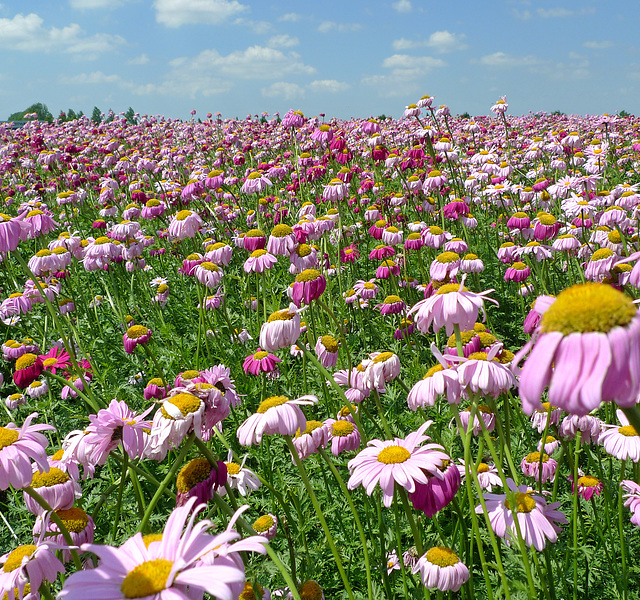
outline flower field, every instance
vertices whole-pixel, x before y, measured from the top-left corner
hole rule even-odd
[[[19,130],[0,125],[0,311],[2,334],[0,462],[0,598],[250,600],[257,598],[368,600],[404,598],[640,598],[640,313],[640,119],[619,116],[509,115],[505,96],[482,118],[457,117],[425,95],[398,119],[311,119],[293,109],[281,118],[170,120],[159,116],[95,123],[86,118],[50,124],[32,120]]]

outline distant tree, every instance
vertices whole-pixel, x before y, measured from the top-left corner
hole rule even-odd
[[[618,116],[623,117],[628,117],[632,116],[629,112],[625,110],[622,110],[618,112]]]
[[[129,107],[124,116],[128,123],[132,124],[136,124],[138,122],[137,121],[135,117],[135,112],[133,108]]]
[[[100,124],[102,121],[102,113],[100,109],[96,106],[94,106],[91,119],[94,124]]]
[[[388,117],[384,114],[382,114],[377,117],[377,120],[381,121],[385,121],[387,118]]]
[[[552,116],[565,116],[567,115],[563,112],[558,110],[556,110],[552,112]]]
[[[460,118],[466,119],[470,119],[471,117],[469,113],[467,112],[466,112],[462,114],[461,113]]]
[[[52,122],[53,120],[53,116],[46,105],[42,103],[33,104],[23,111],[13,113],[8,117],[8,121],[15,121],[24,119],[24,115],[36,113],[38,120]]]
[[[58,120],[64,122],[67,120],[67,116],[65,112],[61,110],[58,116]]]
[[[66,121],[69,121],[76,120],[78,117],[75,111],[71,108],[70,107],[67,111],[66,116]]]

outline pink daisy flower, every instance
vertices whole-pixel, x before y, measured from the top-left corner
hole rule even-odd
[[[277,363],[281,363],[281,359],[265,351],[258,347],[257,351],[253,354],[246,357],[243,363],[243,368],[246,374],[258,375],[261,373],[268,373],[273,372],[276,368]]]
[[[493,464],[489,464],[481,461],[477,466],[476,472],[481,489],[490,493],[495,486],[500,487],[503,485],[497,467]],[[458,459],[460,464],[457,467],[460,474],[461,480],[463,483],[466,476],[465,469],[465,463],[463,459]]]
[[[624,505],[630,509],[632,513],[631,519],[630,519],[633,524],[640,527],[640,485],[632,480],[623,480],[620,485],[625,492],[627,492],[624,496],[625,500]]]
[[[328,335],[318,337],[315,347],[315,352],[322,366],[328,369],[336,366],[338,358],[339,348],[338,342],[333,336]]]
[[[272,268],[277,262],[277,258],[263,249],[255,249],[244,263],[243,268],[246,273],[254,272],[255,273],[261,273]]]
[[[195,236],[203,225],[203,222],[200,216],[196,213],[186,209],[185,209],[178,212],[172,219],[169,225],[168,232],[169,238],[173,240],[182,240],[188,238],[194,238]]]
[[[608,454],[620,460],[631,460],[636,463],[640,461],[640,435],[634,426],[630,425],[626,417],[622,411],[618,410],[616,412],[622,426],[602,424],[602,432],[598,440]]]
[[[375,279],[372,279],[366,282],[362,280],[358,280],[354,285],[354,289],[359,296],[365,300],[374,299],[377,294],[379,289],[375,282]]]
[[[157,600],[187,600],[195,593],[201,594],[205,592],[223,600],[233,600],[232,586],[245,580],[244,569],[227,561],[220,565],[214,558],[209,565],[199,560],[221,545],[239,537],[232,529],[215,536],[206,533],[211,526],[209,519],[194,523],[196,515],[205,507],[201,505],[194,509],[195,501],[194,497],[183,506],[175,509],[170,516],[160,540],[146,544],[141,533],[137,533],[119,548],[105,545],[87,544],[82,546],[82,550],[92,552],[101,559],[97,568],[76,572],[67,579],[58,597],[65,600],[83,600],[95,589],[102,600],[148,597]]]
[[[427,421],[416,431],[411,433],[404,439],[397,438],[385,441],[377,440],[370,441],[367,447],[347,464],[351,475],[347,485],[350,490],[362,485],[370,496],[378,483],[382,489],[384,506],[391,507],[396,483],[411,493],[416,491],[416,483],[427,484],[429,475],[440,478],[444,477],[440,469],[449,458],[440,445],[436,444],[421,445],[430,438],[423,434],[433,421]]]
[[[66,509],[59,509],[55,511],[57,515],[67,529],[75,546],[79,546],[86,543],[92,543],[94,539],[95,524],[91,516],[81,509],[76,507]],[[60,531],[57,524],[50,520],[48,514],[46,513],[37,518],[33,528],[34,544],[41,537],[43,528],[48,536],[48,540],[59,546],[67,546],[67,543]],[[71,553],[69,549],[63,550],[62,557],[65,564],[71,561]]]
[[[315,420],[307,420],[305,430],[299,430],[292,441],[301,460],[304,460],[312,454],[316,453],[320,447],[325,448],[329,441],[330,433],[330,429],[326,423]]]
[[[331,443],[331,451],[334,456],[339,456],[342,452],[349,451],[355,451],[360,447],[361,441],[361,435],[359,430],[354,423],[353,418],[349,415],[352,418],[346,419],[337,419],[339,420],[328,419],[324,424],[329,428]]]
[[[37,465],[38,469],[45,472],[49,470],[49,466],[45,449],[48,444],[48,439],[39,431],[56,430],[53,426],[43,424],[31,425],[32,420],[38,417],[38,413],[33,413],[28,416],[23,425],[19,427],[13,423],[0,427],[0,490],[6,490],[10,485],[15,489],[21,489],[30,485],[33,477],[32,461]]]
[[[148,328],[142,325],[134,325],[129,327],[123,336],[123,340],[125,351],[129,354],[133,354],[135,347],[139,344],[146,344],[149,340],[153,332]]]
[[[532,477],[537,481],[544,483],[554,480],[557,467],[557,462],[547,454],[543,452],[531,452],[522,459],[521,466],[524,475]],[[540,462],[542,462],[542,471],[540,471]]]
[[[220,284],[224,273],[219,266],[209,261],[204,261],[196,266],[193,273],[196,279],[205,286],[210,289],[217,288]]]
[[[584,500],[589,501],[595,495],[599,496],[604,488],[604,483],[595,477],[590,475],[581,474],[578,478],[578,493]],[[571,474],[568,478],[572,486],[572,495],[575,491],[575,483]]]
[[[515,365],[531,350],[520,374],[520,393],[525,413],[530,414],[541,407],[540,400],[544,388],[549,386],[549,400],[551,404],[573,414],[584,415],[599,407],[601,402],[614,401],[625,408],[635,405],[640,391],[640,316],[630,298],[608,285],[597,283],[577,284],[564,290],[543,314],[538,332],[515,357]]]
[[[276,434],[294,436],[297,432],[306,430],[306,418],[299,406],[315,404],[318,400],[316,396],[306,395],[293,400],[283,396],[273,396],[266,399],[260,404],[256,412],[237,428],[237,437],[242,446],[260,445],[263,435],[272,435]]]
[[[40,495],[54,510],[71,508],[77,498],[80,498],[82,494],[79,484],[74,480],[65,472],[55,467],[51,467],[47,464],[47,468],[46,472],[37,471],[33,475],[31,485]],[[23,494],[26,507],[32,513],[39,516],[45,512],[41,505],[25,492]]]
[[[515,493],[515,499],[517,507],[517,517],[521,534],[526,544],[533,547],[540,552],[545,548],[547,541],[555,542],[561,529],[557,524],[563,524],[567,522],[565,515],[556,509],[560,506],[560,502],[548,504],[542,497],[532,493],[526,485],[516,486],[512,480],[508,478],[507,482],[511,491]],[[485,494],[486,507],[493,531],[499,537],[505,538],[506,543],[510,544],[516,536],[514,512],[512,511],[506,494]],[[477,506],[474,511],[478,514],[483,514],[483,506]]]
[[[270,315],[267,322],[262,324],[260,331],[259,341],[260,347],[267,351],[272,352],[284,348],[288,348],[296,343],[301,333],[301,322],[300,311],[294,303],[290,303],[289,308],[282,309],[275,312]]]
[[[55,555],[53,544],[40,541],[36,544],[32,544],[19,546],[12,551],[0,557],[0,562],[3,566],[0,570],[0,592],[11,600],[15,598],[34,598],[36,593],[43,581],[51,583],[55,582],[59,573],[65,573],[64,566]],[[17,588],[18,594],[14,595]]]
[[[430,549],[420,558],[412,570],[414,574],[419,572],[421,576],[423,583],[428,589],[436,589],[443,592],[448,591],[457,592],[469,578],[469,570],[460,560],[456,553],[450,549],[445,547],[438,546]]]
[[[429,476],[427,485],[417,482],[415,492],[409,495],[409,499],[416,510],[420,510],[428,517],[432,517],[451,502],[460,487],[461,481],[460,473],[457,467],[451,462],[447,462],[440,470],[443,474],[443,478]]]
[[[293,284],[292,297],[292,302],[299,307],[302,303],[309,305],[311,301],[318,298],[324,293],[327,284],[325,276],[319,271],[315,269],[306,269],[297,275]]]
[[[380,310],[380,313],[384,316],[402,313],[406,306],[405,302],[399,296],[395,295],[388,295],[382,303],[377,305],[376,308]]]
[[[497,344],[487,353],[481,351],[470,354],[467,359],[460,358],[461,363],[457,369],[460,384],[467,395],[474,394],[479,394],[496,398],[501,394],[512,388],[515,384],[515,378],[506,366],[500,363],[496,357],[502,349],[502,344]]]
[[[0,252],[4,253],[16,250],[19,244],[21,237],[22,228],[19,222],[8,215],[0,212]]]

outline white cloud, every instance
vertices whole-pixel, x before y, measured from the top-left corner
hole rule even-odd
[[[300,43],[298,37],[293,37],[287,34],[282,34],[280,35],[272,36],[267,43],[268,46],[274,48],[288,48],[296,46]]]
[[[434,69],[446,66],[446,62],[441,59],[425,56],[412,56],[404,54],[394,54],[383,61],[382,66],[390,70],[388,74],[367,76],[363,77],[362,83],[377,88],[382,96],[404,96],[417,91],[420,87],[422,78]]]
[[[311,82],[308,86],[311,92],[316,93],[331,93],[333,94],[343,92],[351,86],[345,82],[340,82],[336,80],[316,80]]]
[[[540,8],[536,11],[538,16],[542,18],[565,18],[575,16],[582,16],[596,13],[594,7],[583,8],[578,11],[569,10],[562,7],[553,7],[555,8],[545,9]]]
[[[437,67],[443,67],[446,63],[440,59],[433,58],[428,56],[416,57],[404,54],[394,54],[383,61],[382,66],[397,71],[414,71],[418,74],[423,74]]]
[[[529,20],[532,18],[532,14],[529,10],[525,10],[521,11],[515,8],[511,10],[514,17],[520,20]]]
[[[108,75],[100,71],[96,71],[89,73],[82,73],[69,77],[63,77],[61,80],[63,84],[68,84],[85,85],[89,84],[93,85],[100,84],[118,84],[125,87],[133,84],[128,84],[117,74]]]
[[[83,10],[87,9],[114,8],[123,4],[123,0],[69,0],[69,3],[72,8]]]
[[[298,98],[303,97],[305,93],[304,89],[297,84],[285,82],[274,82],[269,86],[261,89],[261,93],[263,96],[273,98],[280,97],[286,100],[292,100]]]
[[[302,19],[302,15],[299,14],[294,12],[290,12],[292,13],[287,13],[278,18],[278,21],[289,22],[296,22]]]
[[[245,11],[248,7],[235,0],[156,0],[153,5],[156,10],[156,21],[170,27],[178,27],[188,24],[219,24],[230,17]]]
[[[583,47],[591,49],[604,49],[614,46],[613,42],[606,40],[602,41],[587,41],[582,44]]]
[[[401,13],[407,13],[412,11],[412,3],[408,0],[398,0],[391,5],[397,11]]]
[[[150,60],[149,56],[145,53],[142,54],[128,61],[129,66],[130,65],[139,66],[147,64]]]
[[[464,34],[459,34],[451,33],[446,30],[441,31],[437,31],[431,34],[428,39],[411,40],[404,38],[400,38],[393,41],[392,46],[394,50],[399,51],[427,47],[432,48],[439,53],[446,53],[466,49],[467,47],[462,40],[467,36]]]
[[[260,35],[264,35],[270,32],[273,28],[270,22],[262,21],[256,21],[240,17],[234,21],[234,25],[241,25],[249,27],[255,34]]]
[[[496,52],[492,54],[483,56],[479,59],[479,63],[485,66],[498,67],[504,67],[508,68],[528,66],[538,65],[542,63],[542,60],[532,55],[522,56],[516,56],[501,52]]]
[[[118,46],[124,44],[125,40],[121,36],[101,33],[90,36],[86,36],[78,24],[71,24],[62,28],[51,27],[47,28],[43,26],[44,20],[36,14],[31,13],[26,16],[19,14],[10,19],[6,18],[0,18],[0,46],[15,50],[30,52],[50,52],[58,50],[74,54],[80,58],[89,59],[95,59],[101,54],[112,51]]]
[[[323,21],[318,27],[318,31],[322,33],[327,33],[331,31],[346,32],[350,32],[357,31],[362,29],[362,25],[357,23],[337,23],[333,21]]]

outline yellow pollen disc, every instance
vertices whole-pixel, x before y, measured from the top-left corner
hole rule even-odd
[[[199,260],[202,258],[200,255],[196,254],[189,254],[186,258],[186,260],[190,261]]]
[[[322,422],[315,420],[307,421],[307,425],[304,431],[302,432],[298,429],[297,433],[296,433],[295,437],[298,438],[306,434],[311,434],[315,430],[323,426]]]
[[[37,549],[35,545],[22,545],[13,550],[8,556],[2,571],[7,573],[13,571],[21,566],[23,558],[30,558]]]
[[[455,262],[460,260],[460,256],[454,252],[443,252],[435,258],[439,263],[446,264]]]
[[[34,209],[34,210],[29,211],[25,218],[27,218],[44,214],[44,212],[38,209]]]
[[[399,229],[397,227],[393,226],[388,226],[385,231],[389,232],[390,233],[398,233],[399,231]]]
[[[290,313],[288,309],[282,309],[271,314],[267,320],[267,322],[282,321],[288,321],[293,319],[296,313]]]
[[[386,351],[388,352],[383,352],[376,356],[373,360],[374,363],[379,363],[384,362],[390,359],[394,356],[396,356],[391,352]]]
[[[299,257],[305,257],[311,254],[312,253],[312,249],[310,245],[305,244],[301,244],[296,248],[296,252]]]
[[[622,242],[622,238],[620,233],[618,230],[614,230],[610,232],[609,232],[607,236],[609,242],[616,244],[618,244]]]
[[[256,171],[257,172],[253,172],[248,175],[247,179],[254,180],[252,179],[257,179],[261,177],[261,173]]]
[[[154,378],[150,380],[149,380],[147,384],[147,386],[154,385],[161,387],[165,386],[165,382],[160,378]]]
[[[127,329],[126,335],[130,339],[138,339],[148,334],[150,329],[142,325],[135,325]]]
[[[526,244],[526,247],[536,247],[540,246],[540,243],[536,241],[533,241]]]
[[[197,412],[200,408],[202,404],[200,399],[192,394],[188,393],[181,393],[164,400],[179,408],[183,416],[187,416],[189,414]],[[174,419],[163,407],[161,409],[163,417],[167,419],[174,420]]]
[[[338,343],[336,339],[328,335],[324,335],[326,336],[322,336],[321,341],[322,345],[331,353],[336,353],[338,350]]]
[[[511,265],[511,268],[519,271],[524,270],[528,267],[527,266],[525,263],[518,261]]]
[[[536,502],[534,498],[533,499],[529,493],[520,492],[515,493],[516,498],[516,502],[517,512],[522,513],[530,513],[536,506]],[[509,501],[505,499],[505,506],[511,511],[511,507]]]
[[[154,198],[150,199],[144,205],[149,208],[160,206],[160,201]]]
[[[261,360],[265,358],[269,355],[269,353],[265,351],[259,351],[254,354],[253,357],[256,360]]]
[[[271,515],[265,514],[257,519],[253,524],[253,528],[256,532],[260,533],[267,532],[274,524],[274,520]]]
[[[279,224],[274,227],[271,232],[271,236],[280,238],[289,235],[293,234],[293,229],[289,225],[283,224]]]
[[[267,251],[263,249],[258,249],[254,251],[253,251],[250,256],[252,258],[258,258],[267,254]]]
[[[104,236],[99,236],[101,237],[96,238],[94,242],[94,245],[100,245],[104,244],[111,243],[111,241],[108,237]]]
[[[404,302],[403,301],[399,296],[395,295],[390,295],[385,298],[384,303],[385,304],[392,304],[400,302]]]
[[[48,367],[46,366],[51,366],[57,363],[58,361],[58,359],[53,357],[52,357],[45,359],[43,362],[43,366]]]
[[[433,170],[429,172],[428,177],[434,178],[442,175],[441,171],[437,170]]]
[[[121,585],[121,591],[125,598],[130,599],[141,598],[158,594],[166,588],[169,576],[173,566],[173,562],[162,558],[144,562],[136,567],[127,574]]]
[[[332,431],[334,436],[340,437],[344,437],[350,435],[355,429],[354,424],[349,421],[345,420],[339,420],[332,424]]]
[[[46,249],[42,249],[38,251],[37,251],[35,255],[37,257],[43,257],[52,255],[52,253],[50,250]]]
[[[539,222],[544,225],[549,225],[547,226],[554,225],[556,222],[556,218],[552,215],[545,213],[546,214],[539,215]]]
[[[59,469],[54,467],[51,467],[48,472],[44,473],[40,472],[36,472],[33,476],[32,482],[31,484],[33,488],[48,487],[63,484],[70,480],[70,478],[66,473]]]
[[[250,582],[245,582],[244,588],[241,594],[239,595],[238,600],[254,600],[258,599]],[[262,598],[264,597],[264,588],[258,584],[255,585],[259,593],[259,597]]]
[[[150,545],[152,542],[162,541],[163,537],[163,533],[150,533],[152,534],[147,534],[143,536],[143,542],[148,549]]]
[[[59,509],[55,511],[62,521],[68,531],[78,533],[85,529],[89,522],[89,515],[83,510],[77,507],[73,507],[69,509]]]
[[[299,593],[301,600],[322,600],[323,596],[323,592],[321,588],[317,582],[313,580],[309,580],[304,583],[300,589]]]
[[[483,473],[491,471],[490,470],[490,468],[486,463],[482,462],[478,465],[477,470],[478,473]]]
[[[444,370],[444,367],[440,364],[436,364],[436,365],[430,368],[427,372],[423,379],[426,379],[431,377],[436,373]]]
[[[490,346],[498,340],[493,335],[485,331],[486,332],[478,332],[478,336],[481,342],[481,346],[485,348]]]
[[[581,476],[578,480],[578,485],[585,487],[595,487],[600,484],[600,480],[595,477],[588,475],[584,475],[586,476]]]
[[[545,440],[545,444],[547,444],[554,443],[556,440],[556,438],[552,436],[547,436]]]
[[[470,360],[477,360],[486,361],[488,360],[487,355],[488,357],[487,353],[483,352],[475,352],[471,354],[470,354],[468,358]]]
[[[16,360],[15,369],[20,370],[25,369],[32,366],[37,360],[37,355],[30,353],[25,353]]]
[[[68,250],[66,248],[62,247],[57,247],[52,250],[52,254],[61,255],[67,254],[68,252]]]
[[[421,234],[417,232],[412,232],[414,233],[410,233],[407,237],[407,239],[412,240],[416,240],[421,238]]]
[[[284,396],[273,396],[264,400],[259,406],[256,412],[261,414],[266,413],[270,409],[284,404],[290,400],[290,399]]]
[[[192,460],[183,467],[178,474],[176,482],[176,486],[179,492],[186,493],[195,487],[199,483],[206,480],[211,474],[211,466],[209,462],[206,458],[197,458]]]
[[[534,452],[526,455],[526,463],[532,464],[539,463],[541,458],[541,452]],[[546,464],[549,460],[549,456],[546,453],[542,453],[542,462]]]
[[[472,253],[467,253],[463,258],[463,260],[469,261],[478,259],[478,257],[477,255]]]
[[[439,546],[429,549],[425,556],[428,561],[433,564],[443,568],[453,566],[460,562],[459,558],[456,553],[448,548]]]
[[[182,373],[180,377],[184,380],[190,380],[200,376],[200,372],[196,370],[187,370]]]
[[[200,264],[201,268],[206,270],[210,272],[216,272],[220,270],[218,266],[215,263],[207,261],[205,261]]]
[[[590,262],[593,262],[606,259],[610,257],[615,253],[611,249],[607,248],[601,248],[593,253],[590,259]]]
[[[626,437],[629,437],[638,436],[638,433],[635,428],[631,425],[627,425],[618,428],[618,432],[622,435]]]
[[[445,284],[438,288],[436,294],[440,295],[449,293],[454,292],[464,291],[468,291],[467,287],[463,287],[460,291],[460,284],[456,283],[450,284]]]
[[[186,210],[179,211],[176,215],[176,220],[181,221],[185,220],[186,219],[193,214],[191,211],[184,209]]]
[[[156,291],[158,294],[162,294],[168,291],[169,289],[168,285],[166,284],[162,284],[160,285],[159,285]]]
[[[57,451],[49,458],[54,461],[60,461],[62,458],[64,454],[64,451],[65,450],[61,449]]]
[[[17,430],[0,427],[0,451],[4,448],[9,446],[18,440],[19,434]]]
[[[385,448],[378,454],[377,458],[378,462],[386,464],[394,464],[406,462],[411,457],[411,453],[404,447],[397,445],[392,445]]]
[[[591,283],[577,284],[566,289],[559,294],[556,300],[543,315],[541,322],[542,332],[556,331],[566,335],[577,332],[581,333],[594,332],[606,333],[615,327],[621,327],[626,325],[633,319],[637,312],[634,304],[625,294],[606,284]]]
[[[466,331],[462,332],[460,336],[463,346],[471,342],[478,334],[475,330]],[[455,348],[457,343],[455,334],[452,334],[447,341],[447,346],[451,348]]]
[[[307,282],[315,280],[323,276],[318,270],[312,269],[306,269],[296,276],[295,281],[299,283],[300,282]]]
[[[240,471],[241,466],[234,462],[228,462],[224,464],[226,464],[228,475],[237,475]]]

